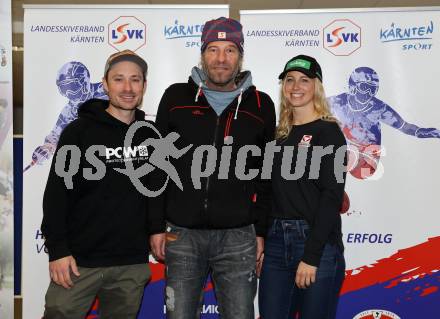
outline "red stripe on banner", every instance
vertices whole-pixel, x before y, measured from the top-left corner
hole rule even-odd
[[[439,289],[439,287],[433,286],[434,287],[429,287],[424,289],[422,293],[419,295],[422,297],[424,297],[430,294],[437,292]]]
[[[340,295],[353,291],[359,290],[373,285],[390,282],[385,288],[392,288],[402,283],[404,283],[430,275],[438,271],[440,266],[440,254],[434,252],[440,252],[440,236],[432,238],[429,238],[428,241],[415,246],[400,250],[396,253],[387,258],[381,259],[374,263],[350,270],[346,271],[346,277]],[[421,296],[425,296],[437,291],[439,286],[432,286],[424,289]]]
[[[211,282],[207,283],[207,284],[204,289],[205,293],[207,291],[209,291],[213,289],[213,286],[212,282]]]
[[[157,281],[162,280],[165,278],[165,267],[163,263],[154,263],[150,262],[149,264],[151,272],[152,273],[150,283],[153,283]]]

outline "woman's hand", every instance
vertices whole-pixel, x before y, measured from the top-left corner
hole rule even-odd
[[[315,282],[316,276],[317,267],[309,265],[301,261],[298,266],[297,272],[296,273],[295,282],[298,287],[303,289],[308,288],[311,284]]]

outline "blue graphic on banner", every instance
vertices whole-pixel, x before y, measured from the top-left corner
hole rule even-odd
[[[346,236],[346,243],[353,244],[388,244],[392,243],[393,234],[389,233],[385,234],[379,233],[348,233]]]
[[[431,35],[434,31],[434,26],[433,21],[429,21],[431,22],[426,26],[420,26],[400,27],[395,25],[395,23],[391,23],[391,27],[388,29],[380,29],[380,38],[381,42],[403,41],[408,40],[419,40],[432,39]]]
[[[341,43],[354,42],[359,42],[359,33],[343,33],[343,32],[339,34],[340,28],[333,30],[333,32],[331,33],[327,33],[326,42],[331,46],[341,45],[339,44]]]
[[[124,41],[128,39],[144,39],[143,32],[144,34],[144,30],[140,29],[141,30],[129,29],[125,30],[122,27],[120,31],[118,27],[116,30],[111,30],[112,32],[112,40],[116,40],[121,41],[122,38]],[[127,25],[126,23],[123,27],[124,27],[128,26]]]
[[[440,313],[438,307],[440,278],[438,273],[440,264],[440,256],[435,253],[440,247],[440,236],[430,238],[425,242],[406,248],[401,248],[392,255],[355,269],[347,270],[338,306],[338,319],[371,319],[375,318],[388,319],[405,319],[438,318]],[[372,316],[371,312],[375,309],[382,309],[382,316]]]
[[[31,25],[30,32],[43,33],[77,33],[68,38],[71,43],[82,43],[86,44],[93,43],[104,43],[106,38],[102,35],[106,28],[102,25]]]
[[[178,20],[177,19],[174,21],[174,25],[170,26],[164,26],[164,35],[166,39],[186,38],[193,37],[201,37],[202,32],[204,25],[205,24],[201,24],[187,25],[179,24]]]
[[[265,37],[272,38],[281,37],[279,38],[287,37],[291,37],[291,39],[285,40],[285,46],[292,47],[318,47],[320,44],[320,39],[318,38],[320,34],[320,30],[316,29],[294,29],[284,30],[259,29],[255,30],[247,30],[246,37]]]
[[[188,25],[180,24],[177,18],[174,22],[174,25],[169,25],[171,26],[165,25],[163,31],[165,39],[170,40],[180,39],[185,38],[194,38],[188,41],[184,41],[184,47],[189,48],[197,47],[198,48],[202,46],[200,40],[204,24],[192,24]]]
[[[404,285],[388,289],[389,281],[371,286],[352,292],[342,295],[339,301],[337,319],[351,319],[361,312],[370,309],[385,309],[394,313],[403,319],[436,318],[439,313],[433,306],[438,304],[438,294],[432,294],[421,297],[409,294],[408,291],[418,291],[417,287],[431,286],[438,283],[438,276],[431,275]]]
[[[440,138],[440,130],[433,128],[422,128],[416,125],[407,122],[389,105],[376,97],[379,89],[379,77],[374,69],[367,67],[358,67],[351,74],[349,80],[349,92],[327,98],[333,113],[341,123],[342,129],[349,146],[349,167],[351,175],[359,179],[364,179],[373,175],[376,171],[380,159],[381,147],[381,124],[384,123],[406,134],[420,138]]]
[[[434,27],[434,23],[435,22],[431,21],[425,25],[420,25],[400,26],[393,22],[391,24],[389,28],[380,29],[379,38],[382,43],[397,42],[406,42],[402,46],[402,51],[417,50],[431,50],[433,43],[432,41],[428,41],[433,39]]]
[[[45,161],[51,158],[56,148],[61,132],[67,125],[78,117],[78,107],[84,102],[93,98],[108,99],[108,98],[102,87],[102,82],[95,83],[91,83],[90,73],[87,67],[82,62],[72,61],[63,65],[58,72],[56,82],[60,94],[69,100],[62,110],[53,129],[46,137],[43,145],[38,146],[34,151],[32,155],[32,162],[23,170],[25,171],[36,164],[40,165]]]
[[[31,25],[30,32],[56,33],[101,33],[105,31],[105,26],[101,25]]]

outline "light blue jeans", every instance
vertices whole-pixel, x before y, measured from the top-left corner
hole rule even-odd
[[[166,300],[167,318],[174,319],[189,319],[200,318],[203,298],[203,288],[210,272],[214,286],[220,315],[222,319],[254,319],[254,306],[253,302],[256,294],[257,284],[255,272],[256,260],[256,237],[253,225],[240,228],[216,230],[202,230],[190,229],[169,225],[168,229],[165,256],[166,254]]]

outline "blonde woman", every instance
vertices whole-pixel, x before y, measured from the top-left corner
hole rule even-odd
[[[281,151],[275,154],[272,176],[274,202],[270,218],[271,223],[266,238],[264,259],[260,279],[259,306],[262,319],[282,319],[286,318],[315,319],[329,319],[335,317],[339,291],[344,278],[345,265],[342,240],[340,210],[344,193],[346,154],[346,141],[337,123],[333,118],[327,104],[323,87],[321,67],[314,58],[300,54],[288,61],[279,77],[281,81],[281,94],[280,119],[276,134],[277,145],[281,146]]]

